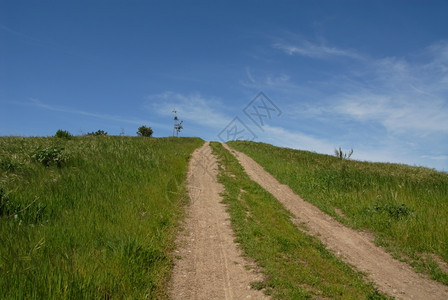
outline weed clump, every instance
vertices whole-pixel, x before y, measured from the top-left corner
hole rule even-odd
[[[343,152],[340,146],[339,149],[335,149],[334,152],[335,152],[335,156],[340,159],[348,159],[352,156],[353,152],[353,149],[352,149],[348,152]]]
[[[37,198],[29,204],[25,206],[23,204],[19,203],[8,197],[2,188],[0,188],[0,218],[12,218],[22,223],[29,224],[36,224],[41,222],[45,219],[46,215],[46,205],[42,205],[41,203],[36,203]]]
[[[413,211],[405,204],[386,203],[382,203],[377,199],[375,202],[374,208],[375,212],[381,213],[385,213],[391,217],[397,220],[404,218],[405,218],[411,215]]]
[[[56,147],[47,147],[45,148],[39,148],[33,153],[31,157],[36,161],[41,163],[46,167],[50,167],[51,165],[55,165],[59,168],[61,168],[63,164],[67,162],[68,158],[68,156],[63,152],[64,148]]]
[[[0,218],[4,216],[8,210],[7,209],[7,204],[9,201],[9,200],[6,196],[4,191],[1,187],[0,190]]]
[[[5,171],[13,172],[21,168],[22,166],[22,164],[14,162],[10,158],[7,158],[0,160],[0,170]]]

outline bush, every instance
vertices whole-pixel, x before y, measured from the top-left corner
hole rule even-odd
[[[71,139],[73,136],[67,131],[59,129],[54,136],[58,138]]]
[[[98,130],[95,132],[91,132],[87,133],[87,135],[92,136],[104,136],[108,135],[108,133],[102,130]]]
[[[47,147],[42,149],[40,148],[37,149],[32,156],[32,158],[41,163],[45,166],[48,167],[54,164],[58,166],[59,168],[63,166],[61,165],[66,162],[68,159],[67,155],[63,152],[64,148],[54,147]]]
[[[147,137],[151,137],[153,133],[153,129],[152,131],[151,127],[142,126],[138,128],[137,135],[140,136]]]

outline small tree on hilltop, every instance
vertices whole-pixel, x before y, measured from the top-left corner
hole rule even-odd
[[[142,125],[144,126],[139,127],[137,133],[138,136],[147,137],[151,137],[153,133],[153,130],[149,127]]]
[[[174,114],[174,119],[173,136],[176,131],[176,135],[178,138],[179,133],[183,128],[182,124],[183,122],[184,121],[179,121],[179,118],[177,116],[177,111],[175,109],[172,111]]]

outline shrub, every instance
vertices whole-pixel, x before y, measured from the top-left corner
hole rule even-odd
[[[54,136],[58,138],[71,139],[73,136],[67,131],[59,129]]]
[[[91,132],[87,133],[87,135],[92,136],[103,136],[108,135],[108,133],[102,130],[98,130],[95,132]]]
[[[139,127],[137,133],[138,136],[149,137],[151,137],[153,133],[153,129],[152,131],[151,127],[147,127],[143,125],[144,126]]]
[[[32,156],[32,158],[41,163],[45,166],[48,167],[54,164],[58,166],[59,168],[63,166],[61,165],[66,162],[68,159],[67,155],[63,152],[64,148],[54,147],[47,147],[42,149],[40,148],[37,149]]]

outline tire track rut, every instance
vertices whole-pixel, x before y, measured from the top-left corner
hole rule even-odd
[[[268,299],[263,293],[250,288],[250,282],[259,281],[263,279],[261,275],[252,270],[247,269],[251,264],[244,259],[240,250],[234,241],[234,234],[231,228],[229,217],[220,195],[223,190],[222,185],[217,182],[217,165],[216,158],[212,155],[209,143],[205,143],[202,147],[194,151],[190,160],[187,181],[191,203],[188,209],[188,215],[185,221],[185,229],[178,238],[179,247],[175,254],[181,258],[176,260],[171,283],[171,298],[177,299]]]

